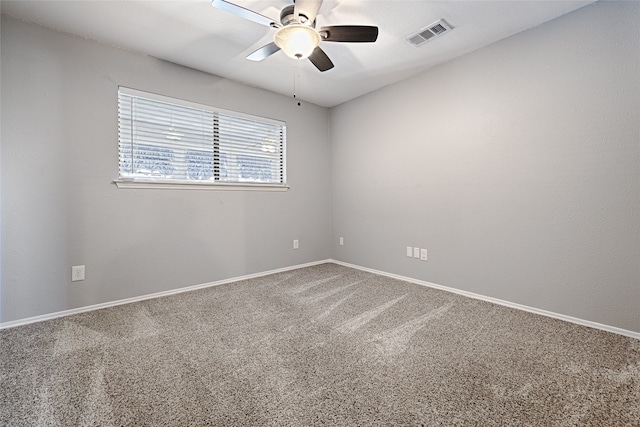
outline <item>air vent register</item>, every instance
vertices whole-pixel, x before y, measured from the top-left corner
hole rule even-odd
[[[445,21],[442,19],[424,28],[418,32],[406,38],[405,40],[415,47],[421,46],[428,41],[432,40],[454,29]]]

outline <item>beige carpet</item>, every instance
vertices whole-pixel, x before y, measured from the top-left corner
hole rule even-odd
[[[640,341],[332,264],[322,265],[0,331],[0,425],[7,426],[299,426],[322,425],[351,426],[519,426],[640,426]]]

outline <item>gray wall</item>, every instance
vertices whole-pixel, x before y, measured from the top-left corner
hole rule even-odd
[[[2,16],[1,55],[1,246],[0,321],[6,321],[331,258],[635,331],[640,331],[640,113],[640,4],[631,2],[601,2],[329,111],[309,104],[297,107],[291,99],[147,57],[57,33]],[[282,193],[117,189],[111,182],[117,175],[116,93],[118,84],[287,121],[290,192]],[[429,261],[423,262],[405,256],[406,245],[429,248]],[[86,264],[87,281],[70,283],[70,265]],[[292,239],[300,238],[301,250],[291,250]],[[345,246],[337,246],[339,236],[345,236]]]
[[[332,243],[334,259],[630,330],[640,330],[640,2],[599,2],[419,75],[340,106],[331,110],[332,172]],[[429,260],[424,262],[406,257],[406,245],[428,248]],[[345,236],[345,247],[337,246],[338,236]]]
[[[295,265],[329,258],[330,203],[328,109],[307,104],[299,107],[291,99],[148,57],[51,31],[2,16],[1,37],[2,214],[2,252],[1,321],[7,321]],[[111,183],[117,176],[117,89],[120,85],[286,121],[288,134],[288,179],[292,189],[285,193],[118,189]],[[85,264],[87,269],[85,282],[70,282],[70,266]],[[292,239],[300,239],[300,250],[292,251]]]

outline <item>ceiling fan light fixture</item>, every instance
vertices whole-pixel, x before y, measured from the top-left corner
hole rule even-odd
[[[275,34],[274,39],[275,44],[283,50],[286,55],[294,59],[303,59],[308,58],[319,44],[321,40],[320,34],[313,28],[309,26],[300,24],[290,24],[283,27],[279,28]]]

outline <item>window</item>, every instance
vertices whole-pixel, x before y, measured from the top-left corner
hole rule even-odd
[[[280,121],[223,110],[208,106],[120,87],[118,94],[119,158],[119,179],[115,183],[123,187],[141,184],[177,186],[184,185],[208,186],[287,187],[285,170],[286,124]]]

